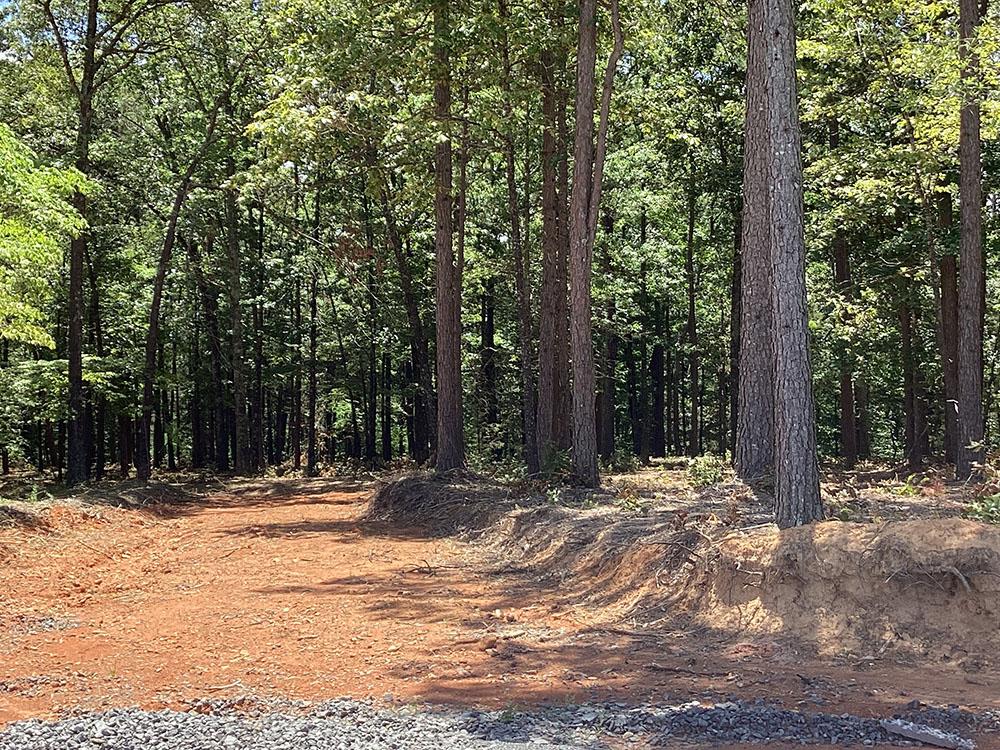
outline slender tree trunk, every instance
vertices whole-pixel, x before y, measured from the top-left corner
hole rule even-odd
[[[381,199],[383,216],[385,220],[388,242],[393,252],[408,322],[412,370],[411,377],[415,387],[413,409],[413,458],[419,464],[426,462],[429,456],[428,445],[434,445],[433,433],[436,417],[431,376],[431,364],[425,327],[420,313],[419,302],[414,287],[412,270],[393,214],[389,205],[387,192],[383,189]]]
[[[654,328],[656,337],[652,350],[650,365],[650,373],[652,385],[651,424],[651,454],[656,457],[664,457],[666,453],[666,443],[664,418],[665,412],[665,366],[664,315],[662,302],[657,301],[654,306]]]
[[[690,416],[687,449],[688,456],[697,456],[700,452],[700,368],[700,356],[695,303],[696,299],[696,278],[694,262],[695,227],[697,198],[694,171],[694,165],[692,160],[688,196],[688,219],[685,264],[685,271],[687,290],[687,331],[686,335],[689,353]]]
[[[959,326],[957,258],[950,248],[946,248],[940,259],[940,355],[944,389],[944,443],[946,460],[953,465],[957,460],[959,440],[958,399],[959,387],[958,352]],[[950,192],[941,192],[938,197],[938,230],[942,237],[950,233],[952,226],[952,201]]]
[[[840,447],[840,455],[846,467],[851,467],[856,463],[858,455],[857,438],[857,428],[855,408],[853,354],[845,344],[845,350],[840,353],[839,371],[840,381],[839,391],[840,433],[839,441]],[[853,286],[851,276],[847,241],[842,232],[838,231],[833,242],[835,282],[845,302],[853,298]],[[847,321],[842,319],[842,324],[846,325]]]
[[[734,242],[733,263],[731,272],[729,367],[728,392],[729,400],[728,449],[730,456],[735,457],[738,428],[738,417],[740,382],[740,349],[742,306],[742,252],[741,209],[734,209]]]
[[[153,412],[153,466],[157,469],[161,469],[165,457],[166,441],[165,422],[167,409],[166,402],[166,390],[162,388],[157,388],[154,395]],[[158,343],[157,358],[157,370],[162,373],[164,369],[164,345],[162,340]]]
[[[392,388],[392,367],[391,356],[388,351],[384,351],[382,355],[381,421],[381,457],[384,462],[389,462],[392,458],[391,422],[392,418],[391,410]]]
[[[450,49],[452,41],[449,0],[437,0],[434,9],[433,67],[435,112],[438,125],[447,135],[438,139],[435,149],[436,285],[437,367],[438,389],[436,470],[442,473],[462,466],[465,462],[461,364],[461,262],[454,252],[452,230],[452,203],[451,78]]]
[[[642,441],[642,428],[640,399],[638,382],[640,377],[637,365],[635,337],[629,337],[626,342],[625,351],[626,388],[628,403],[628,412],[631,440],[631,454],[639,457]]]
[[[922,457],[919,446],[920,419],[918,415],[917,380],[913,341],[913,315],[908,303],[904,301],[899,306],[900,335],[901,339],[901,359],[903,374],[904,398],[903,404],[904,420],[904,452],[908,467],[911,472],[919,471],[922,463]]]
[[[603,360],[603,372],[601,376],[598,410],[599,449],[601,457],[606,461],[612,458],[615,448],[615,432],[617,369],[617,364],[620,338],[615,326],[616,307],[613,297],[609,296],[606,304],[605,315],[608,327],[605,336],[605,350]],[[603,242],[600,265],[600,272],[606,277],[610,278],[612,271],[612,259],[608,242]],[[614,219],[612,214],[605,210],[602,221],[605,234],[609,240],[614,227]]]
[[[95,349],[98,356],[102,358],[106,356],[106,351],[103,334],[103,327],[96,259],[91,255],[91,261],[88,265],[91,299],[91,324],[94,336]],[[94,479],[103,479],[106,460],[106,446],[107,400],[102,393],[98,398],[96,409],[96,418],[94,444]]]
[[[214,462],[216,471],[222,472],[227,470],[229,465],[227,436],[225,426],[225,387],[223,373],[221,334],[219,328],[217,299],[209,285],[201,265],[201,257],[196,241],[188,240],[189,261],[199,292],[209,341],[211,365],[213,404],[213,428],[211,432],[214,448]],[[206,253],[210,258],[214,244],[214,237],[210,233],[206,239]]]
[[[69,267],[67,350],[68,366],[68,454],[66,484],[73,485],[88,479],[87,445],[88,441],[86,416],[84,407],[83,362],[83,319],[84,315],[83,278],[88,236],[83,230],[70,244]],[[78,107],[78,122],[75,151],[76,168],[85,175],[90,175],[90,147],[93,128],[94,88],[98,62],[96,54],[98,35],[98,0],[88,0],[83,40],[83,59],[76,90]],[[86,220],[88,212],[87,199],[82,192],[75,192],[72,199],[73,208]],[[54,31],[56,22],[51,18]]]
[[[980,120],[980,98],[978,93],[963,94],[960,115],[959,170],[959,185],[961,205],[959,283],[958,288],[958,406],[959,440],[956,465],[956,478],[982,480],[984,460],[983,362],[984,296],[985,281],[982,218],[982,174]],[[978,53],[974,49],[980,18],[979,0],[960,0],[959,28],[961,43],[960,53],[963,64],[961,82],[970,86],[978,85],[980,77]]]
[[[809,349],[808,315],[806,301],[803,183],[796,77],[795,32],[795,6],[792,0],[766,0],[768,12],[767,33],[767,77],[765,89],[767,95],[769,156],[770,222],[773,291],[772,300],[775,330],[774,343],[775,468],[776,522],[781,529],[822,519],[824,514],[820,493],[815,431],[815,417]]]
[[[317,366],[318,362],[318,312],[317,289],[318,283],[317,274],[314,270],[310,277],[309,308],[309,348],[307,413],[307,465],[306,472],[308,476],[316,476],[318,472],[317,416],[318,382]]]
[[[533,368],[533,326],[531,310],[531,291],[530,268],[522,236],[516,177],[516,147],[514,131],[515,126],[511,86],[513,74],[510,58],[509,41],[506,25],[509,21],[509,12],[506,0],[499,0],[499,13],[505,24],[503,47],[505,108],[505,114],[508,125],[504,140],[505,152],[505,171],[507,187],[507,202],[514,277],[517,300],[522,422],[525,464],[529,475],[537,474],[540,469],[540,461],[536,417],[536,398]],[[525,234],[529,227],[525,222]],[[550,137],[543,133],[543,139]],[[490,319],[492,329],[492,313]]]
[[[247,411],[247,401],[243,338],[240,239],[239,235],[240,225],[235,188],[227,188],[225,192],[226,233],[229,269],[229,283],[228,290],[232,332],[231,353],[231,362],[233,389],[235,445],[233,454],[234,468],[237,474],[245,475],[250,472],[249,425]],[[226,160],[226,173],[230,181],[235,176],[236,168],[234,158],[230,154]],[[235,148],[230,140],[229,149]]]
[[[254,362],[251,407],[253,416],[251,440],[252,452],[251,463],[255,471],[259,472],[263,470],[265,463],[265,425],[269,424],[264,413],[264,384],[263,380],[264,362],[264,226],[264,207],[260,204],[256,221],[256,231],[252,232],[256,251],[256,265],[254,277],[255,295],[255,302],[253,306],[253,356]],[[254,216],[252,208],[248,208],[248,217],[252,227],[254,224]]]
[[[301,279],[297,277],[294,284],[292,319],[293,332],[293,363],[290,437],[291,437],[293,466],[294,470],[300,470],[302,465],[302,427],[303,423],[302,408],[302,327]]]
[[[750,0],[747,38],[748,54],[747,70],[741,254],[741,287],[738,403],[737,408],[737,432],[734,459],[736,471],[742,478],[751,479],[766,475],[773,470],[774,443],[774,331],[770,226],[768,109],[767,98],[768,58],[767,38],[773,27],[764,28],[768,18],[767,0]]]
[[[566,63],[562,55],[551,49],[545,49],[541,57],[542,117],[543,121],[541,158],[542,176],[542,279],[540,292],[536,440],[540,460],[548,461],[559,443],[553,436],[554,421],[560,417],[557,413],[565,398],[559,387],[566,381],[559,373],[559,347],[568,343],[567,333],[565,257],[563,251],[561,224],[567,218],[560,211],[560,147],[565,147],[560,138],[560,106],[565,107],[565,98],[560,95],[557,76]]]
[[[840,455],[846,467],[853,467],[857,460],[857,428],[855,411],[853,351],[844,337],[842,351],[838,352],[839,386],[839,445]],[[851,275],[849,249],[846,237],[842,229],[837,229],[832,242],[834,279],[843,306],[853,300],[853,286]],[[840,147],[839,126],[837,120],[831,119],[829,127],[829,144],[832,151]],[[845,311],[841,316],[840,323],[845,329],[850,325],[849,314]]]
[[[166,276],[176,238],[177,225],[182,208],[186,199],[196,164],[193,160],[175,192],[172,209],[170,213],[153,284],[153,292],[146,336],[143,376],[142,411],[137,426],[137,444],[135,448],[134,462],[137,470],[137,478],[144,481],[149,479],[151,474],[149,437],[150,421],[153,411],[155,394],[154,390],[159,342],[160,310]]]

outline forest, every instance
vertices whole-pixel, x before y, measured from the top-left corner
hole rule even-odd
[[[973,0],[0,0],[0,750],[283,750],[298,748],[492,750],[926,745],[954,750],[1000,747],[1000,452],[1000,4]]]
[[[986,454],[1000,423],[997,389],[1000,309],[995,302],[998,133],[998,13],[984,3],[818,0],[794,9],[732,3],[526,3],[289,3],[25,0],[3,7],[3,242],[0,295],[0,437],[4,471],[21,464],[73,484],[110,474],[145,478],[182,467],[243,475],[381,465],[403,458],[438,468],[494,466],[596,486],[600,467],[682,454],[729,456],[744,478],[773,473],[778,493],[806,498],[792,523],[819,517],[816,456],[847,466],[871,459],[955,464],[958,478],[983,477]],[[772,50],[762,32],[773,20],[783,35]]]

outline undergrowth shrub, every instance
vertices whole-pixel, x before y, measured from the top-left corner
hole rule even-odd
[[[724,458],[714,455],[703,455],[692,458],[688,464],[688,474],[693,484],[699,488],[720,483],[728,466]]]
[[[979,499],[970,504],[965,511],[965,516],[970,519],[993,524],[1000,524],[1000,494],[997,494]]]

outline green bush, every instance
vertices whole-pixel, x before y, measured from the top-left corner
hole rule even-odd
[[[723,457],[712,455],[703,455],[691,459],[688,464],[688,474],[693,484],[698,487],[708,486],[721,482],[728,465]]]
[[[969,505],[965,512],[965,516],[971,519],[993,524],[1000,524],[1000,494],[997,494],[977,500]]]

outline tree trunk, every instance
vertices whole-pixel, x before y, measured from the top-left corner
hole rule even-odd
[[[566,65],[563,56],[547,48],[541,55],[542,117],[543,121],[541,158],[542,178],[542,278],[540,290],[536,440],[540,461],[549,461],[552,453],[559,445],[553,434],[554,421],[560,418],[557,412],[565,400],[560,388],[566,381],[559,371],[559,347],[568,343],[565,263],[561,226],[567,217],[560,211],[561,201],[559,185],[560,149],[565,147],[560,138],[560,106],[565,107],[565,98],[560,95],[556,74]]]
[[[597,37],[596,16],[596,0],[581,0],[579,7],[579,26],[573,178],[569,214],[570,347],[572,363],[572,428],[573,472],[575,480],[584,487],[595,487],[599,485],[595,407],[595,378],[592,333],[592,302],[591,277],[593,249],[602,188],[610,103],[616,67],[623,48],[617,0],[611,2],[615,42],[605,73],[596,149],[594,141],[594,104]]]
[[[151,474],[149,437],[150,421],[153,411],[155,394],[154,390],[159,342],[160,309],[164,286],[176,236],[178,219],[187,196],[195,165],[193,160],[175,192],[172,209],[170,213],[153,284],[153,292],[146,336],[143,376],[142,409],[137,426],[137,444],[135,448],[134,462],[137,470],[137,478],[144,481],[149,479]]]
[[[960,112],[959,185],[961,203],[958,338],[958,406],[959,440],[956,465],[956,478],[982,480],[984,460],[983,365],[984,291],[985,282],[982,225],[982,174],[979,94],[965,94]],[[969,47],[974,44],[980,20],[979,0],[960,0],[959,29],[961,42],[960,55],[964,64],[961,75],[963,83],[977,86],[980,76],[978,54]]]
[[[293,362],[290,435],[292,446],[293,469],[297,471],[301,469],[302,462],[302,328],[301,280],[297,275],[294,285],[292,317],[293,337]]]
[[[66,484],[73,485],[88,479],[87,445],[88,441],[86,416],[84,407],[83,362],[83,320],[84,314],[83,279],[88,237],[85,229],[70,242],[69,265],[67,352],[68,364],[68,451]],[[86,176],[90,174],[90,146],[93,127],[93,108],[94,86],[98,63],[96,55],[98,32],[98,0],[88,0],[83,43],[82,67],[76,89],[78,108],[78,124],[75,149],[75,167]],[[75,192],[72,198],[73,207],[83,218],[87,219],[87,198],[82,192]],[[50,16],[54,32],[56,28],[55,20]]]
[[[461,351],[461,263],[454,253],[452,231],[452,172],[450,47],[452,42],[449,0],[438,0],[434,7],[433,65],[435,117],[445,136],[439,138],[435,147],[435,201],[436,303],[438,402],[437,407],[437,445],[436,468],[439,473],[462,467],[465,462],[464,431],[462,402]]]
[[[412,270],[388,198],[387,190],[383,189],[381,199],[383,216],[386,224],[387,240],[393,252],[408,321],[412,371],[411,375],[415,388],[412,416],[413,422],[413,458],[419,464],[426,462],[429,456],[428,445],[433,443],[432,426],[436,424],[436,417],[431,376],[431,366],[427,338],[417,296],[414,287]]]
[[[313,271],[310,278],[309,307],[309,360],[308,367],[307,422],[307,459],[306,472],[308,476],[316,476],[318,472],[318,451],[316,427],[317,421],[318,377],[317,373],[318,345],[318,312],[317,289],[318,284],[317,273]],[[319,199],[317,190],[317,200],[316,213],[314,217],[315,225],[318,229],[318,207]]]
[[[511,84],[513,73],[511,64],[508,33],[505,25],[503,43],[505,111],[508,126],[504,140],[506,163],[507,202],[514,277],[517,300],[522,422],[525,465],[529,475],[536,475],[541,470],[536,417],[536,399],[533,366],[533,328],[531,308],[531,283],[530,266],[521,229],[515,166],[516,148],[514,132],[514,117]],[[506,0],[499,0],[500,15],[506,25],[509,21],[509,14]],[[542,138],[550,137],[547,127]],[[525,221],[525,235],[530,226]],[[492,309],[489,323],[492,329]]]
[[[613,297],[609,296],[606,307],[605,314],[607,329],[605,333],[605,350],[603,360],[603,370],[600,381],[600,399],[598,405],[599,455],[606,461],[612,458],[615,448],[615,435],[617,364],[620,338],[615,327],[616,306]],[[608,241],[602,243],[602,248],[600,272],[606,277],[610,278],[612,271],[612,260],[608,242],[614,227],[614,218],[610,212],[605,211],[603,215],[603,228]]]
[[[255,471],[259,472],[263,470],[265,463],[265,425],[269,424],[264,414],[264,385],[263,381],[264,359],[264,273],[264,207],[260,204],[256,221],[256,231],[252,233],[256,247],[256,267],[254,277],[255,295],[256,299],[253,308],[253,355],[254,361],[251,406],[253,415],[251,441],[252,450],[251,463]],[[252,208],[248,208],[248,215],[251,225],[255,224]]]
[[[205,323],[209,339],[212,382],[214,427],[212,434],[214,449],[215,470],[221,472],[228,470],[228,445],[225,427],[225,388],[223,374],[221,335],[219,328],[217,299],[209,285],[201,265],[201,258],[197,243],[189,239],[188,244],[189,263],[197,285],[205,318]],[[214,240],[210,233],[206,239],[206,254],[211,257]]]
[[[696,192],[693,161],[692,159],[688,195],[688,219],[685,262],[685,271],[687,291],[687,344],[689,348],[689,375],[690,415],[687,451],[689,456],[697,456],[700,452],[700,357],[695,303],[696,299],[696,279],[694,263],[694,254],[696,211]]]
[[[657,301],[654,306],[654,322],[656,339],[653,346],[650,364],[650,373],[652,385],[651,429],[651,454],[656,457],[664,457],[666,453],[666,443],[664,418],[665,410],[665,351],[663,306],[662,302]]]
[[[729,398],[728,449],[730,456],[735,457],[737,440],[740,381],[740,347],[742,308],[742,239],[741,234],[742,210],[734,209],[734,244],[733,261],[730,280],[730,329],[728,394]]]
[[[392,368],[391,355],[387,350],[382,353],[382,378],[381,401],[381,457],[384,462],[390,461],[392,457],[391,422],[392,418],[391,402],[392,394]]]
[[[770,222],[773,291],[772,300],[775,329],[774,342],[775,469],[776,521],[779,527],[784,528],[822,519],[824,514],[820,493],[815,431],[815,410],[812,387],[806,290],[803,202],[803,180],[796,80],[795,6],[792,0],[766,0],[768,12],[767,35],[767,95],[769,156]]]
[[[773,316],[770,224],[768,108],[767,104],[768,52],[767,0],[750,0],[747,38],[748,56],[747,69],[741,253],[741,291],[737,431],[734,461],[737,474],[746,480],[768,475],[773,469],[774,447],[774,320]]]
[[[946,460],[953,465],[957,460],[959,440],[958,401],[959,388],[958,353],[959,328],[958,317],[958,277],[956,255],[946,246],[940,260],[940,312],[940,356],[944,389],[944,444]],[[950,233],[952,226],[952,201],[950,192],[941,192],[938,197],[938,233],[943,237]]]
[[[228,289],[232,331],[231,362],[233,389],[235,446],[233,454],[234,468],[238,475],[247,475],[250,469],[249,430],[242,326],[241,267],[239,230],[240,226],[235,188],[226,188],[224,198],[227,229],[226,233],[229,269],[229,284]],[[234,158],[230,154],[226,160],[226,173],[229,180],[233,179],[236,171]],[[230,149],[235,147],[230,141]]]
[[[91,255],[91,261],[88,265],[91,299],[91,323],[97,356],[103,358],[106,354],[103,333],[103,326],[99,292],[98,273],[96,266],[96,259]],[[96,409],[96,418],[94,444],[94,479],[103,479],[106,460],[107,400],[102,393],[98,398]]]
[[[858,458],[857,429],[855,407],[853,354],[845,343],[845,349],[840,352],[839,363],[840,386],[839,391],[840,435],[839,439],[840,455],[846,467],[853,467]],[[845,304],[854,297],[847,242],[842,232],[838,230],[833,241],[834,265],[835,282]],[[847,325],[849,321],[841,319],[842,325]]]

